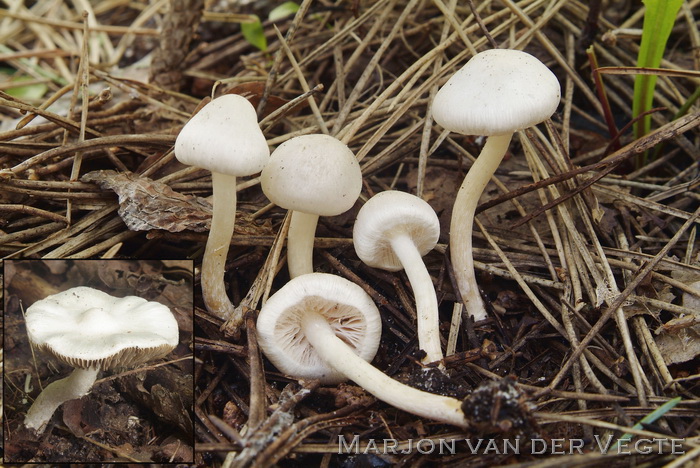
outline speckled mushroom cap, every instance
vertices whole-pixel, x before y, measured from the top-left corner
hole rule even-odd
[[[47,297],[32,304],[26,311],[26,323],[29,339],[35,347],[76,368],[98,367],[104,369],[119,367],[132,367],[166,355],[177,345],[179,339],[177,321],[167,306],[133,296],[118,298],[89,287],[76,287]]]
[[[301,318],[306,310],[312,310],[324,316],[341,339],[355,350],[356,354],[366,361],[371,361],[377,352],[381,334],[381,320],[379,312],[371,298],[357,285],[339,276],[323,273],[312,273],[299,276],[291,280],[267,300],[258,317],[257,326],[259,345],[267,357],[281,372],[299,379],[319,379],[323,383],[337,383],[348,379],[328,366],[319,356],[303,335],[300,324]]]
[[[447,130],[466,135],[482,135],[487,136],[511,133],[537,124],[547,119],[555,112],[560,100],[560,85],[555,75],[538,59],[523,51],[508,49],[493,49],[479,53],[471,58],[462,68],[455,73],[437,93],[432,104],[432,114],[436,122]]]
[[[259,126],[255,109],[247,99],[239,95],[227,94],[212,100],[199,110],[185,125],[177,136],[174,151],[176,157],[181,163],[206,169],[215,172],[238,177],[251,175],[260,172],[268,161],[270,153],[266,140]]]
[[[434,248],[438,241],[440,233],[439,219],[432,207],[425,201],[414,195],[399,191],[384,191],[375,195],[366,202],[359,211],[353,227],[353,243],[358,256],[366,265],[391,271],[398,271],[404,268],[391,247],[391,237],[398,233],[404,233],[410,237],[422,257]]]
[[[323,216],[333,216],[338,215],[350,209],[358,198],[362,187],[362,177],[359,165],[354,154],[344,143],[333,137],[322,134],[312,134],[292,138],[283,143],[272,152],[270,160],[261,173],[261,187],[270,201],[283,208]]]

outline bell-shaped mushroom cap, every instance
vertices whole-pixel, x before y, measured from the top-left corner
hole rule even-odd
[[[305,311],[313,311],[324,316],[335,331],[336,335],[355,350],[356,354],[366,361],[371,361],[377,352],[381,334],[381,321],[379,312],[372,300],[359,286],[341,277],[324,273],[312,273],[299,276],[291,280],[267,300],[258,317],[257,326],[259,345],[271,362],[282,372],[300,379],[319,379],[324,383],[337,383],[348,379],[328,366],[319,356],[303,335],[300,324]]]
[[[483,135],[487,136],[511,133],[537,124],[549,118],[555,111],[560,101],[560,85],[555,75],[538,59],[526,52],[508,49],[492,49],[477,54],[452,76],[436,95],[432,105],[432,114],[436,122],[447,130],[466,135]]]
[[[32,304],[26,311],[26,322],[28,337],[35,347],[74,367],[81,368],[98,367],[102,369],[117,367],[132,367],[166,355],[179,343],[177,321],[168,307],[157,302],[150,302],[142,298],[133,296],[118,298],[89,287],[76,287],[47,297]]]
[[[391,237],[400,233],[408,234],[422,257],[435,247],[439,237],[440,229],[438,216],[429,204],[420,198],[405,192],[395,191],[385,191],[377,194],[368,200],[359,211],[353,229],[353,243],[358,256],[366,265],[390,271],[400,271],[403,267],[391,246]]]
[[[251,175],[261,171],[269,159],[270,151],[264,136],[259,126],[255,109],[247,99],[239,95],[227,94],[210,101],[186,123],[176,138],[175,149],[175,156],[181,163],[236,177]]]
[[[313,134],[295,137],[283,143],[272,152],[269,163],[264,168],[261,175],[261,185],[264,192],[271,201],[282,208],[323,216],[335,216],[347,211],[353,206],[361,191],[362,177],[359,165],[354,154],[344,143],[333,137],[321,134]]]

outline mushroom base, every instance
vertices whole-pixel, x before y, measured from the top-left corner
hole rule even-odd
[[[99,372],[99,368],[93,368],[83,369],[77,368],[68,377],[51,383],[40,393],[28,411],[23,424],[28,428],[40,434],[45,430],[47,424],[58,407],[65,402],[74,399],[79,398],[87,394],[93,385]]]
[[[322,358],[332,367],[379,399],[395,407],[419,416],[465,428],[469,426],[461,409],[461,402],[454,398],[425,392],[403,384],[391,378],[369,363],[361,358],[344,342],[337,336],[324,317],[315,312],[307,311],[302,318],[301,328],[306,338]]]

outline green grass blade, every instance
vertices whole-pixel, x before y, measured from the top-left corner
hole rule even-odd
[[[666,45],[683,0],[643,0],[646,8],[643,24],[642,38],[637,63],[637,67],[649,67],[658,68],[665,51]],[[651,109],[654,91],[657,79],[657,75],[636,75],[634,85],[633,118]],[[646,115],[635,126],[635,136],[639,138],[649,132],[651,123],[651,115]]]
[[[633,426],[632,429],[641,430],[644,428],[643,424],[652,424],[663,416],[681,401],[681,397],[676,397],[665,403],[646,416],[638,423]],[[628,442],[632,439],[632,434],[626,433],[615,443],[611,449],[611,451],[616,450],[619,444]]]

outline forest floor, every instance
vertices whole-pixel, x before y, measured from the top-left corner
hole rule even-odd
[[[700,460],[700,241],[700,139],[697,94],[700,65],[699,0],[683,1],[665,49],[654,93],[648,132],[637,132],[633,110],[635,76],[645,10],[640,2],[559,0],[405,1],[394,0],[284,3],[281,17],[269,19],[270,12],[282,3],[190,0],[61,2],[40,0],[0,9],[0,256],[4,261],[4,462],[172,462],[206,466],[629,466],[690,466]],[[362,287],[380,308],[384,329],[373,365],[398,380],[467,401],[469,428],[462,429],[415,416],[377,400],[351,383],[324,385],[281,374],[258,352],[254,320],[263,303],[290,279],[285,266],[286,211],[271,204],[262,192],[258,175],[239,178],[235,228],[226,266],[227,293],[246,319],[242,330],[233,330],[205,309],[200,292],[199,271],[211,215],[211,172],[177,162],[172,147],[181,128],[205,102],[226,93],[242,94],[256,106],[262,130],[271,149],[296,136],[326,132],[346,144],[358,158],[364,180],[359,200],[348,213],[319,220],[313,268],[347,278]],[[48,434],[37,439],[22,431],[22,418],[39,388],[26,386],[29,376],[42,382],[63,371],[34,361],[24,335],[20,307],[57,288],[89,282],[114,288],[113,276],[88,272],[99,261],[98,271],[127,271],[151,298],[173,303],[181,329],[181,344],[172,355],[140,376],[109,375],[82,405],[85,409],[107,404],[104,421],[80,419],[81,407],[61,408]],[[447,132],[430,117],[436,91],[476,52],[494,48],[523,49],[546,63],[561,83],[561,103],[551,120],[517,133],[479,204],[472,253],[489,318],[475,323],[464,311],[455,288],[450,260],[449,223],[456,192],[483,144],[483,138]],[[424,257],[438,296],[445,372],[436,384],[423,381],[426,370],[417,347],[415,302],[407,276],[364,266],[353,249],[352,226],[360,206],[376,193],[388,190],[406,191],[425,199],[440,217],[439,245]],[[194,392],[156,412],[152,387],[180,386],[193,380]],[[599,447],[626,434],[633,438],[605,451]],[[187,317],[187,288],[194,289],[194,315]],[[194,283],[182,271],[194,264]]]

